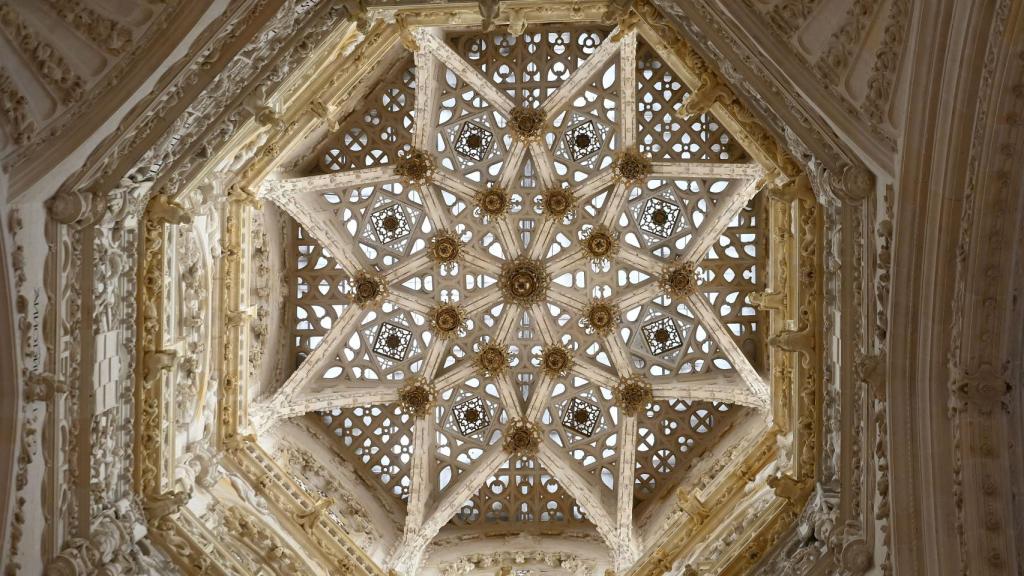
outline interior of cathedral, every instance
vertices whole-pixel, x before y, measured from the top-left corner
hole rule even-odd
[[[0,0],[0,563],[5,575],[193,576],[1024,576],[1024,0]]]

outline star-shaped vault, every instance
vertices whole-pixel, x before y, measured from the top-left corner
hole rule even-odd
[[[366,108],[341,125],[320,154],[318,164],[325,174],[264,182],[261,191],[297,221],[296,351],[300,364],[277,392],[253,410],[258,428],[279,419],[318,411],[354,457],[390,496],[407,501],[404,536],[390,561],[395,570],[411,570],[441,527],[489,520],[590,522],[607,543],[619,569],[632,565],[641,550],[635,514],[644,501],[677,483],[686,453],[722,420],[769,406],[756,313],[746,297],[762,285],[760,266],[765,257],[757,207],[765,176],[709,114],[684,115],[679,110],[689,90],[635,30],[547,26],[528,29],[522,36],[442,33],[425,27],[407,31],[405,46],[413,50],[366,96]]]

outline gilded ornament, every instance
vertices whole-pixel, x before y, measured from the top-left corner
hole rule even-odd
[[[464,245],[459,235],[454,232],[447,230],[439,230],[431,240],[430,252],[429,253],[432,259],[440,264],[444,269],[449,270],[454,267]]]
[[[503,446],[506,452],[517,457],[531,457],[535,455],[539,449],[541,439],[538,427],[533,423],[520,419],[514,419],[509,423],[505,433],[505,440]]]
[[[361,271],[356,274],[352,279],[351,283],[352,287],[352,300],[354,304],[362,306],[382,300],[387,295],[387,288],[381,277],[375,274]]]
[[[576,209],[576,199],[571,191],[566,188],[551,188],[542,193],[540,201],[541,207],[546,216],[555,220],[560,221],[568,217],[574,216]]]
[[[632,185],[635,185],[644,181],[651,174],[652,168],[652,164],[650,159],[636,151],[627,151],[617,156],[612,168],[612,172],[616,180]]]
[[[618,323],[619,310],[615,304],[605,299],[593,299],[585,310],[583,322],[585,326],[588,330],[601,336],[607,336],[612,332]]]
[[[667,293],[673,297],[679,299],[687,297],[695,293],[698,285],[698,278],[696,270],[696,264],[691,262],[687,262],[680,264],[666,267],[662,272],[659,282],[662,289]]]
[[[435,397],[435,390],[422,378],[416,378],[406,383],[398,392],[398,400],[403,409],[419,418],[427,415],[431,407]]]
[[[653,400],[652,386],[639,376],[629,376],[631,377],[622,378],[614,391],[615,402],[622,412],[629,416],[635,416]]]
[[[544,111],[538,108],[532,108],[521,106],[517,106],[510,111],[509,120],[509,127],[514,137],[522,141],[529,142],[539,139],[542,134],[546,119]]]
[[[527,306],[543,301],[550,283],[550,276],[541,262],[521,257],[520,258],[504,263],[499,281],[499,286],[505,298],[520,305]]]
[[[488,342],[481,346],[475,359],[476,366],[483,375],[487,377],[491,377],[499,375],[505,371],[510,365],[510,359],[507,347],[493,342]]]
[[[440,305],[431,311],[431,322],[434,329],[435,336],[444,339],[456,336],[458,332],[465,328],[465,312],[459,305],[449,303]]]
[[[504,217],[511,207],[511,195],[502,188],[496,186],[479,191],[475,196],[476,205],[482,215],[487,217],[493,220]]]
[[[584,251],[594,263],[600,263],[607,262],[614,254],[618,250],[618,245],[619,234],[610,230],[608,227],[601,225],[588,228],[582,233],[582,246]]]
[[[395,174],[400,177],[406,182],[410,184],[423,184],[431,181],[433,174],[437,171],[433,158],[428,152],[418,149],[411,149],[405,157],[399,159],[395,166]]]
[[[541,357],[541,368],[547,375],[554,376],[563,377],[569,374],[573,367],[574,363],[572,351],[568,347],[561,345],[549,345],[544,347]]]

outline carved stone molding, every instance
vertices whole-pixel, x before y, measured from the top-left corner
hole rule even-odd
[[[15,507],[22,520],[11,529],[12,558],[40,540],[56,574],[123,571],[144,561],[152,542],[187,573],[252,574],[254,567],[279,573],[302,570],[307,553],[338,573],[383,574],[365,549],[378,538],[365,507],[337,486],[297,477],[296,468],[318,478],[330,475],[292,446],[269,455],[247,433],[264,425],[250,420],[261,352],[267,341],[266,287],[252,281],[271,270],[253,185],[282,162],[282,153],[320,123],[340,117],[357,84],[338,91],[338,99],[313,105],[298,84],[319,87],[341,83],[340,61],[364,68],[406,38],[389,19],[402,12],[402,27],[441,22],[437,9],[351,6],[360,21],[345,22],[349,7],[284,3],[270,21],[203,91],[185,95],[177,79],[150,109],[158,121],[107,141],[108,150],[46,203],[51,253],[46,265],[49,307],[43,320],[49,342],[40,347],[21,342],[26,365],[38,355],[47,361],[24,376],[24,398],[39,414],[23,417]],[[765,201],[766,248],[778,258],[763,292],[752,299],[767,338],[764,384],[773,390],[763,437],[741,437],[734,448],[694,473],[683,497],[669,506],[670,527],[651,540],[633,574],[689,573],[798,575],[817,570],[859,575],[877,566],[884,575],[894,572],[890,475],[892,408],[890,295],[897,190],[872,173],[789,87],[777,85],[749,48],[721,41],[730,38],[700,2],[673,10],[671,22],[649,6],[584,2],[575,6],[453,6],[449,21],[507,25],[522,33],[532,18],[606,16],[621,25],[619,43],[648,29],[671,49],[693,89],[683,112],[712,112],[769,168],[760,183],[774,190]],[[1002,549],[991,553],[976,533],[1005,538],[1011,488],[994,480],[1013,402],[1012,371],[970,341],[993,342],[998,306],[1008,295],[981,281],[1002,269],[993,259],[974,265],[974,256],[1016,236],[989,215],[1011,210],[1013,144],[1007,142],[997,179],[978,175],[964,195],[953,353],[948,363],[949,420],[952,428],[957,536],[964,568],[999,570],[1011,564]],[[856,2],[813,69],[821,77],[837,78],[851,70],[855,48],[867,34],[869,17],[890,6],[862,113],[876,123],[889,114],[910,2]],[[165,314],[179,300],[192,311],[174,317],[197,325],[205,318],[188,302],[217,300],[207,311],[220,345],[211,351],[209,393],[191,389],[204,353],[189,347],[189,338],[166,341]],[[588,558],[568,553],[523,552],[470,555],[442,565],[445,575],[492,568],[507,571],[529,562],[575,574],[592,574]],[[60,17],[112,54],[132,48],[126,32],[74,1],[56,8]],[[26,489],[44,460],[55,469],[44,486],[45,533],[23,533]],[[23,96],[0,75],[0,122],[26,133],[32,129]],[[789,35],[812,16],[818,3],[779,2],[770,10],[772,27]],[[130,474],[141,501],[129,513],[106,506],[111,495],[128,496]],[[210,220],[218,223],[209,248],[179,230]],[[201,288],[194,255],[215,258],[215,284]],[[193,412],[205,418],[208,435],[180,447]],[[254,551],[243,563],[218,539],[222,528]],[[218,59],[216,42],[184,67],[193,76]],[[0,23],[26,47],[35,45],[1,4]],[[35,304],[22,294],[17,303],[22,328],[32,326]],[[214,494],[231,486],[246,505],[224,509]],[[200,203],[200,185],[215,174],[229,182]],[[553,377],[577,370],[584,354],[575,349],[575,357],[548,371]],[[95,491],[60,498],[69,481],[88,483]],[[34,255],[20,246],[12,253],[16,275]],[[254,522],[249,506],[280,519],[281,527]],[[50,84],[61,92],[74,88],[58,65]],[[339,56],[321,67],[306,62],[313,55]],[[134,400],[119,384],[135,374]],[[116,295],[138,290],[138,302],[119,302]],[[249,20],[241,18],[231,25],[246,31]],[[23,340],[44,328],[22,329]],[[135,409],[135,431],[125,428]],[[182,281],[180,299],[169,294]],[[231,471],[220,483],[221,466]]]

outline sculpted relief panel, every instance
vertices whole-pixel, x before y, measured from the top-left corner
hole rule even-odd
[[[744,0],[743,5],[760,17],[759,22],[767,22],[775,38],[811,69],[819,82],[846,106],[851,114],[864,117],[874,125],[878,135],[892,143],[896,129],[901,128],[898,111],[894,111],[897,73],[902,60],[910,18],[911,0],[846,0],[832,3],[815,0]]]
[[[0,49],[0,123],[3,135],[0,158],[4,158],[6,169],[26,158],[29,152],[41,153],[40,144],[52,143],[58,133],[70,131],[68,123],[74,114],[89,115],[88,106],[97,104],[99,92],[117,92],[116,86],[130,74],[132,65],[154,50],[154,38],[157,32],[165,30],[171,16],[185,17],[176,1],[159,4],[138,0],[122,1],[116,10],[112,4],[96,0],[48,0],[34,3],[7,1],[0,4],[0,33],[5,40]],[[115,98],[128,97],[121,91]]]

